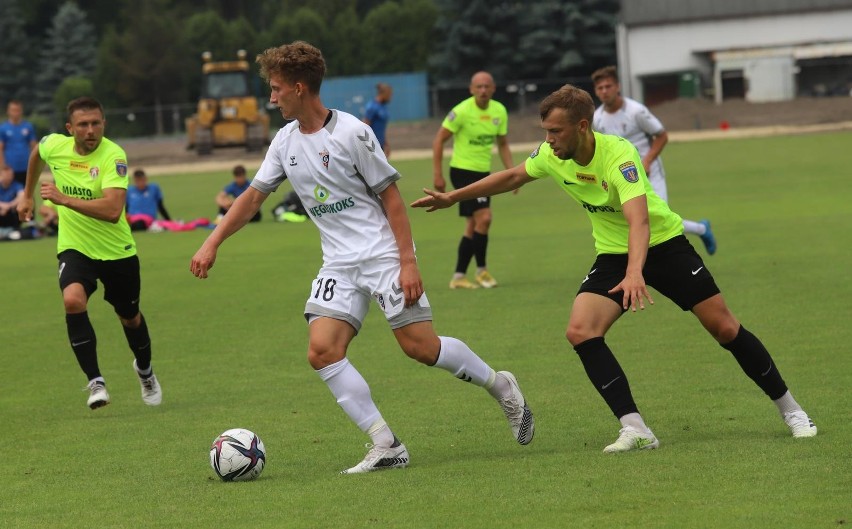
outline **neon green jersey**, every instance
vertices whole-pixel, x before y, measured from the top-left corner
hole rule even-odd
[[[476,105],[475,98],[471,96],[454,107],[442,122],[442,126],[454,134],[454,143],[450,166],[455,168],[481,172],[490,172],[493,146],[497,136],[505,136],[508,131],[508,115],[505,107],[497,101],[490,100],[487,108],[483,110]]]
[[[78,155],[74,149],[74,138],[58,134],[50,134],[42,139],[39,145],[39,155],[48,165],[54,177],[57,188],[66,195],[85,200],[102,198],[104,188],[116,188],[127,189],[128,184],[126,155],[122,148],[105,137],[94,152],[86,156]],[[58,253],[71,248],[94,260],[115,260],[136,255],[136,246],[131,234],[129,225],[123,213],[118,222],[114,223],[93,218],[63,206],[57,206],[59,225],[57,248]]]
[[[572,160],[562,160],[555,156],[549,144],[543,143],[532,153],[525,163],[526,172],[533,178],[552,177],[562,189],[584,207],[591,221],[597,254],[624,254],[628,252],[628,225],[621,208],[623,203],[644,194],[647,200],[650,224],[650,246],[654,246],[683,233],[682,221],[654,191],[647,178],[637,151],[630,142],[620,137],[594,132],[595,152],[591,162],[585,167]]]

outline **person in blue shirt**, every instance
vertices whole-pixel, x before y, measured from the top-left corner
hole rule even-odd
[[[163,201],[163,194],[158,184],[149,182],[145,170],[138,169],[133,172],[133,185],[127,188],[126,211],[132,231],[143,231],[149,229],[159,213],[164,220],[171,220]]]
[[[25,186],[27,168],[30,152],[38,144],[34,127],[30,122],[23,120],[23,104],[17,100],[10,100],[7,106],[7,121],[0,125],[0,166],[7,165],[11,167],[14,174],[14,180]]]
[[[14,180],[12,168],[7,165],[0,165],[0,228],[18,229],[20,223],[17,211],[17,204],[24,191],[24,187],[18,182]]]
[[[377,93],[376,97],[367,104],[363,121],[367,124],[371,126],[385,154],[389,159],[391,149],[386,137],[386,129],[389,119],[389,114],[387,106],[392,97],[392,88],[387,83],[379,83],[376,87]]]
[[[216,202],[219,208],[216,224],[224,216],[231,207],[237,197],[238,197],[250,187],[251,181],[247,178],[245,166],[238,165],[233,168],[232,172],[234,180],[226,186],[218,194],[216,198]],[[249,222],[257,222],[261,220],[261,213],[259,210],[256,215]]]

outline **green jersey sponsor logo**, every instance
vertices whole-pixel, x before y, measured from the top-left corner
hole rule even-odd
[[[318,184],[314,189],[314,196],[318,202],[323,203],[329,198],[330,194],[329,190],[321,185]]]
[[[62,185],[61,189],[64,194],[77,198],[85,199],[86,200],[90,200],[95,198],[91,189],[84,188],[76,186]]]
[[[352,197],[348,197],[342,200],[328,204],[322,204],[318,206],[311,207],[309,211],[314,217],[319,218],[323,216],[323,214],[333,214],[338,213],[355,205],[354,198]],[[326,194],[326,199],[329,197]]]

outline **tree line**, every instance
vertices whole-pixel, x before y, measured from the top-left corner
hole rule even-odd
[[[239,49],[246,50],[250,58],[268,47],[303,39],[321,48],[327,61],[329,77],[428,70],[431,82],[438,87],[465,84],[475,70],[490,70],[498,81],[517,79],[548,79],[584,75],[615,60],[614,23],[620,0],[543,0],[537,1],[435,0],[280,0],[265,3],[248,0],[88,0],[78,3],[72,0],[0,0],[0,100],[3,106],[11,98],[22,100],[30,113],[57,116],[67,100],[81,94],[92,94],[110,107],[138,107],[191,102],[198,98],[201,81],[201,53],[210,50],[215,60],[232,60]],[[258,97],[266,94],[258,82]]]

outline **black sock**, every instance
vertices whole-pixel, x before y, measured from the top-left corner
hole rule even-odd
[[[478,268],[486,268],[486,257],[488,241],[488,235],[474,232],[472,240],[473,246],[473,250],[476,262]]]
[[[473,256],[474,250],[473,239],[463,236],[458,247],[458,255],[457,260],[456,273],[466,274],[470,262]]]
[[[614,355],[606,344],[603,337],[597,337],[585,341],[574,347],[583,365],[589,379],[609,406],[613,414],[618,418],[630,413],[639,413],[632,396],[627,378]]]
[[[141,324],[135,329],[123,326],[123,329],[130,347],[136,359],[136,366],[138,370],[145,371],[149,369],[151,364],[151,342],[145,318],[140,314]]]
[[[733,355],[746,375],[754,381],[773,401],[784,395],[788,389],[769,353],[758,338],[741,326],[736,337],[730,342],[721,346],[730,351]]]
[[[101,376],[99,369],[97,357],[97,339],[93,328],[88,317],[88,313],[84,311],[85,312],[73,314],[66,314],[66,323],[69,340],[76,357],[81,368],[88,378],[90,380]]]

